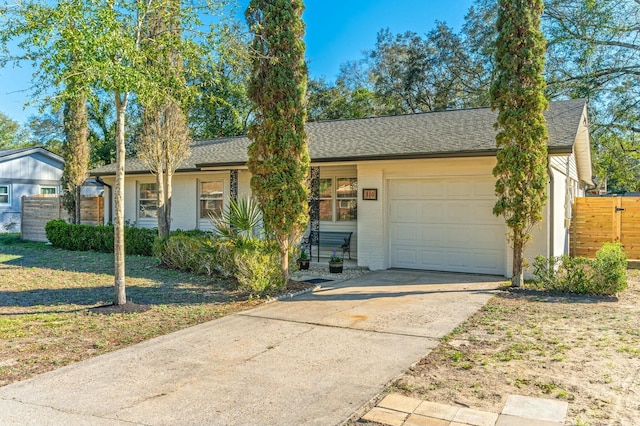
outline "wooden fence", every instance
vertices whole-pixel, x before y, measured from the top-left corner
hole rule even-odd
[[[604,242],[621,242],[629,259],[640,259],[640,197],[587,197],[576,199],[573,209],[571,232],[571,256],[579,256],[594,257],[596,252]]]
[[[56,195],[38,195],[34,196],[26,196],[22,197],[21,213],[21,238],[26,240],[37,241],[48,241],[46,237],[45,228],[47,222],[52,220],[59,219],[68,220],[69,216],[62,203],[60,196]],[[98,225],[103,223],[104,209],[104,202],[102,196],[93,196],[91,197],[81,197],[81,205],[80,209],[81,223],[89,225]]]

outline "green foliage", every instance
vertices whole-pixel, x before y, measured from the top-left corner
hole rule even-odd
[[[283,275],[287,280],[289,248],[300,238],[308,222],[308,194],[306,179],[310,162],[304,125],[306,120],[305,97],[307,82],[307,72],[304,55],[305,47],[302,37],[304,33],[304,24],[301,17],[304,7],[301,0],[251,0],[245,14],[249,26],[254,35],[251,46],[254,52],[252,60],[252,72],[248,94],[255,106],[255,122],[249,127],[248,136],[253,141],[249,148],[248,167],[252,174],[251,183],[252,189],[260,204],[265,228],[279,245]]]
[[[62,220],[55,220],[47,223],[45,229],[47,237],[54,247],[77,251],[94,251],[112,253],[114,249],[114,234],[112,226],[95,226],[70,224]],[[125,248],[126,254],[135,255],[151,256],[153,244],[156,237],[156,230],[128,227],[125,230]]]
[[[286,286],[286,282],[283,278],[279,258],[279,248],[275,243],[265,240],[244,240],[235,247],[234,253],[235,271],[234,275],[238,281],[240,289],[248,291],[252,294],[259,296],[263,296]]]
[[[496,77],[491,89],[491,108],[498,111],[496,143],[498,149],[497,162],[493,172],[497,179],[495,189],[498,199],[494,207],[494,215],[504,215],[513,245],[513,285],[520,285],[522,278],[524,249],[530,238],[530,228],[542,219],[542,209],[546,201],[547,173],[547,143],[548,137],[546,123],[543,113],[548,104],[544,96],[545,84],[543,76],[545,57],[545,40],[540,29],[540,16],[543,11],[542,0],[499,0],[496,48]]]
[[[365,87],[358,87],[353,90],[345,85],[343,81],[339,81],[334,85],[330,85],[321,79],[319,80],[309,80],[308,85],[307,97],[308,121],[314,121],[338,119],[363,118],[382,114],[385,111],[379,107],[373,91]]]
[[[272,241],[267,240],[262,229],[262,215],[255,201],[251,199],[242,199],[236,202],[232,200],[221,216],[211,218],[214,229],[212,234],[196,231],[175,231],[167,238],[158,239],[154,245],[154,254],[165,266],[175,269],[211,275],[216,272],[226,276],[235,276],[240,290],[249,292],[253,295],[262,296],[284,287],[286,282],[281,272],[278,245]]]
[[[549,258],[541,256],[536,257],[534,264],[534,274],[536,287],[543,290],[582,294],[609,295],[615,294],[625,289],[627,285],[626,273],[627,259],[619,243],[605,243],[597,253],[595,260],[583,257],[570,257],[566,255],[559,257],[553,257]]]
[[[29,146],[28,135],[26,131],[22,129],[18,122],[17,122],[0,111],[0,150],[17,148]]]
[[[252,198],[242,198],[236,201],[232,199],[229,201],[229,205],[220,216],[210,217],[213,227],[213,232],[216,238],[224,240],[243,239],[261,239],[265,236],[262,225],[263,221],[262,213],[257,202]]]
[[[170,268],[190,272],[212,275],[216,270],[217,259],[215,250],[210,250],[212,244],[210,236],[200,231],[199,233],[193,232],[183,232],[173,233],[169,236],[164,238],[157,238],[153,246],[153,253],[155,257],[159,259],[160,263]]]
[[[595,264],[596,276],[596,281],[608,291],[605,294],[613,294],[625,290],[627,286],[627,257],[619,243],[605,243],[596,254]]]

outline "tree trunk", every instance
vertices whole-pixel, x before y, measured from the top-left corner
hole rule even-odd
[[[75,224],[81,224],[81,187],[82,186],[78,185],[75,188],[75,192],[74,199],[75,197],[74,208],[75,208],[74,221]]]
[[[524,246],[521,238],[515,236],[513,247],[513,266],[512,283],[512,287],[521,287],[524,281],[523,276],[523,254]]]
[[[288,284],[289,278],[289,247],[288,236],[284,236],[279,243],[280,248],[281,260],[281,268],[285,287]]]
[[[69,213],[74,224],[80,224],[80,188],[85,180],[89,163],[90,151],[88,141],[88,116],[86,103],[87,97],[83,93],[79,93],[66,103],[64,111],[64,127],[66,139],[64,146],[64,154],[65,163],[62,180],[65,193],[64,197],[65,207]],[[76,82],[69,82],[68,89],[72,91],[76,88]]]
[[[167,170],[165,174],[165,208],[164,217],[166,229],[166,234],[169,235],[171,228],[171,215],[172,201],[172,180],[173,174],[171,170]]]
[[[128,95],[124,94],[122,98],[120,92],[115,91],[116,119],[116,176],[114,188],[114,273],[114,305],[121,305],[126,303],[125,274],[125,251],[124,228],[124,189],[125,167],[125,112],[127,103]]]
[[[166,221],[166,212],[167,206],[165,202],[166,199],[165,194],[165,178],[164,173],[161,167],[156,171],[157,197],[157,211],[158,233],[159,237],[167,237],[169,232]]]

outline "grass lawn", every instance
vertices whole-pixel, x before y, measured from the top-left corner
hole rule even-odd
[[[42,243],[23,242],[14,234],[0,234],[0,386],[28,378],[34,375],[77,361],[256,306],[264,301],[250,299],[247,295],[233,290],[233,280],[193,275],[157,267],[155,258],[130,256],[126,260],[126,283],[127,299],[137,304],[151,305],[151,309],[143,313],[103,315],[92,313],[90,308],[113,303],[113,255],[93,252],[74,252],[57,249]]]

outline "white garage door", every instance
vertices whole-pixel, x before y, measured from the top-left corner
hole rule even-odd
[[[494,179],[424,179],[390,180],[389,185],[389,213],[390,251],[391,267],[459,272],[469,272],[504,275],[505,271],[506,228],[503,218],[494,216],[492,210],[495,203]]]

